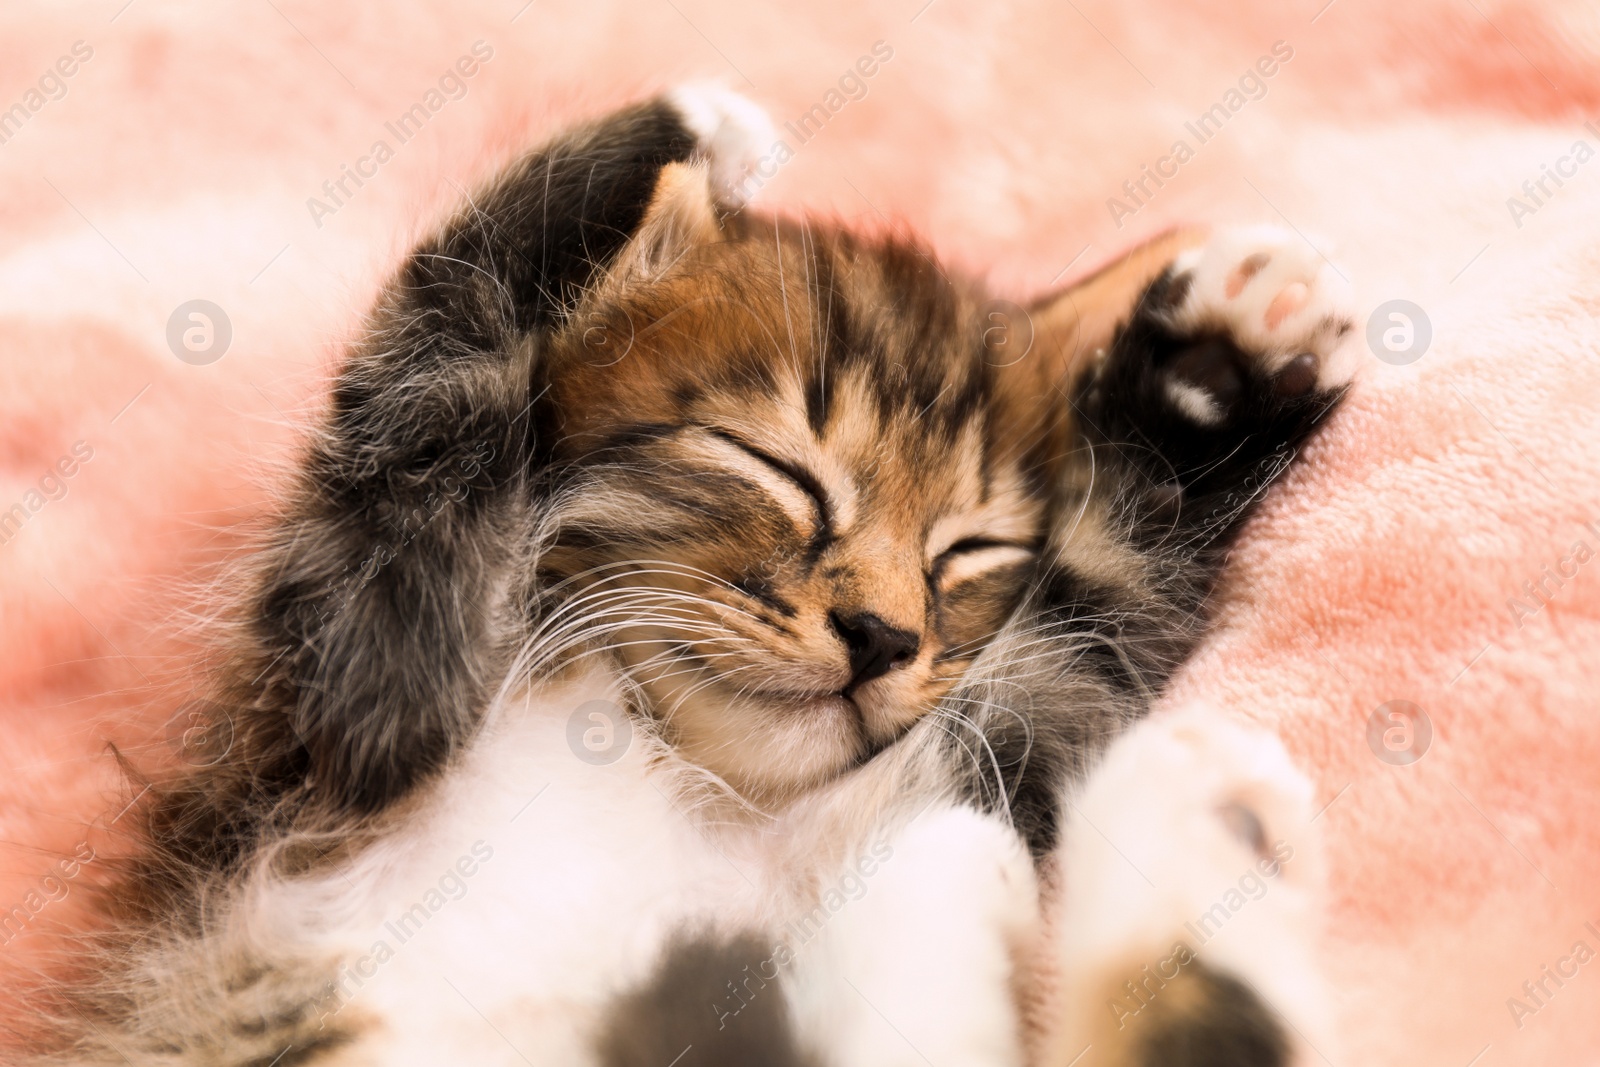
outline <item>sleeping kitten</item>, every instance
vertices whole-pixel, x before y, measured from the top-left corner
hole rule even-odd
[[[1328,267],[1279,232],[1172,233],[1007,323],[990,294],[905,238],[760,215],[740,203],[742,180],[771,137],[758,109],[722,91],[686,89],[565,134],[517,163],[404,261],[345,366],[239,612],[240,636],[216,700],[234,741],[225,758],[192,778],[158,783],[146,812],[151,848],[117,897],[100,972],[59,1027],[60,1060],[84,1064],[323,1064],[1066,1063],[1108,1018],[1124,1024],[1098,1042],[1105,1062],[1162,1063],[1172,1047],[1227,1031],[1213,1062],[1286,1063],[1303,1054],[1309,967],[1259,973],[1241,951],[1152,1002],[1166,1046],[1087,1003],[1176,931],[1172,901],[1130,897],[1086,830],[1124,811],[1191,827],[1158,847],[1163,866],[1205,886],[1289,832],[1302,787],[1286,763],[1230,757],[1267,744],[1207,717],[1149,723],[1115,749],[1104,784],[1063,805],[1106,743],[1140,715],[1204,633],[1205,603],[1230,544],[1267,486],[1336,403],[1351,375],[1347,318]],[[1087,900],[1106,900],[1127,943],[1089,945]],[[1308,893],[1306,874],[1259,911],[1262,923]]]

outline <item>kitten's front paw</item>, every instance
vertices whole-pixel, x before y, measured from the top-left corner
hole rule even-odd
[[[1115,445],[1156,484],[1181,489],[1184,494],[1231,493],[1241,485],[1259,484],[1262,464],[1275,470],[1339,401],[1359,362],[1349,288],[1341,275],[1297,234],[1268,227],[1222,230],[1200,247],[1181,254],[1145,292],[1112,346],[1081,387],[1078,403],[1088,435]]]
[[[1054,924],[1063,995],[1049,1061],[1061,1067],[1089,1046],[1078,1067],[1100,1064],[1141,1067],[1180,1063],[1275,1067],[1316,1062],[1328,1046],[1323,990],[1314,951],[1321,914],[1321,875],[1317,835],[1310,819],[1311,784],[1293,767],[1276,736],[1242,727],[1214,712],[1193,709],[1148,719],[1117,741],[1069,809],[1058,869],[1065,896]]]
[[[1195,409],[1197,421],[1215,423],[1226,417],[1228,405],[1240,396],[1239,375],[1271,383],[1276,393],[1294,398],[1313,391],[1329,393],[1350,383],[1356,363],[1355,346],[1343,344],[1355,324],[1348,284],[1335,267],[1296,234],[1273,227],[1254,227],[1221,231],[1203,247],[1181,254],[1171,267],[1168,288],[1152,295],[1166,307],[1149,309],[1165,319],[1175,337],[1201,339],[1213,336],[1226,337],[1237,350],[1236,358],[1211,365],[1191,351],[1175,363],[1168,390]],[[1219,376],[1227,380],[1214,386],[1210,380]]]
[[[701,150],[709,160],[711,185],[718,202],[726,207],[735,208],[747,202],[761,183],[753,176],[757,165],[770,153],[777,139],[775,128],[765,110],[749,99],[731,90],[713,84],[690,83],[666,93],[666,101],[677,110],[685,125],[695,134]]]

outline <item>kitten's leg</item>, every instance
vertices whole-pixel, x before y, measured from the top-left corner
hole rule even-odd
[[[1189,710],[1145,721],[1115,743],[1066,813],[1064,843],[1056,858],[1063,895],[1052,923],[1052,941],[1060,973],[1058,1009],[1049,1017],[1048,1067],[1286,1067],[1320,1062],[1333,1051],[1325,1019],[1326,997],[1314,957],[1322,914],[1319,840],[1311,819],[1311,785],[1290,763],[1275,735],[1243,728],[1215,712]]]
[[[1074,386],[1072,404],[1084,452],[1069,476],[1051,562],[1057,569],[1051,607],[1066,621],[1093,617],[1109,640],[1098,657],[1107,671],[1153,691],[1186,655],[1199,631],[1197,615],[1237,534],[1273,479],[1291,463],[1301,445],[1342,399],[1359,356],[1347,285],[1336,269],[1295,234],[1270,227],[1222,231],[1197,248],[1185,251],[1146,289],[1108,349]],[[1118,595],[1145,608],[1115,623]]]
[[[1001,819],[966,808],[937,808],[873,841],[838,870],[817,872],[818,883],[803,912],[772,908],[772,926],[761,934],[704,928],[672,938],[650,978],[614,1001],[597,1036],[598,1061],[606,1067],[755,1063],[801,1067],[921,1067],[1002,1067],[1024,1063],[1023,1037],[1015,997],[1025,976],[1016,972],[1018,958],[1036,958],[1039,942],[1037,888],[1032,862],[1015,834]]]
[[[700,173],[702,199],[734,207],[740,176],[761,147],[762,116],[748,101],[716,90],[680,90],[571,132],[531,154],[406,259],[379,304],[364,340],[339,373],[322,433],[312,442],[262,565],[247,624],[251,649],[236,674],[249,685],[235,694],[251,780],[278,789],[308,784],[311,794],[332,807],[377,811],[446,761],[477,723],[496,676],[497,609],[506,598],[508,564],[537,524],[535,461],[542,433],[529,416],[542,341],[643,226],[671,165],[704,161],[704,169],[679,168],[673,184]]]
[[[1214,544],[1232,534],[1249,511],[1247,505],[1341,397],[1352,378],[1357,357],[1347,284],[1336,268],[1295,234],[1270,227],[1220,231],[1201,247],[1184,251],[1146,290],[1107,352],[1080,382],[1073,402],[1081,431],[1112,476],[1133,479],[1150,501],[1129,511],[1145,539],[1159,538],[1168,527],[1199,535]]]
[[[1355,364],[1353,320],[1338,272],[1294,234],[1272,229],[1228,230],[1182,252],[1143,291],[1127,320],[1069,391],[1079,445],[1066,465],[1054,525],[1033,599],[992,650],[998,683],[978,676],[961,695],[968,703],[1005,708],[984,723],[998,769],[999,789],[980,779],[980,794],[990,803],[1007,805],[1039,856],[1048,852],[1054,836],[1058,785],[1122,727],[1140,715],[1205,632],[1207,598],[1235,537],[1271,482],[1343,396]],[[1059,304],[1080,306],[1081,287],[1056,298]],[[1178,233],[1156,251],[1179,247],[1195,238]],[[1137,278],[1147,263],[1119,274]]]
[[[798,1025],[829,1065],[996,1067],[1024,1062],[1024,1049],[1016,995],[1025,976],[1017,973],[1018,960],[1038,943],[1037,889],[1032,863],[1018,837],[1002,821],[964,807],[929,811],[887,840],[880,840],[826,886],[814,911],[789,922],[784,930],[795,957],[788,993]]]

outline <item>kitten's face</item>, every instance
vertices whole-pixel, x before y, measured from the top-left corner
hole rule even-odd
[[[799,787],[830,777],[889,743],[932,708],[1002,623],[1019,597],[1041,534],[1040,493],[1025,478],[1021,427],[1006,424],[978,310],[911,249],[863,246],[816,234],[773,233],[696,250],[666,272],[583,308],[560,341],[546,402],[563,428],[556,459],[572,485],[557,542],[541,563],[545,585],[567,580],[566,610],[595,620],[685,755],[754,795]]]

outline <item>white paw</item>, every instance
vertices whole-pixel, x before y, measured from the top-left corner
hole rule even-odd
[[[1268,377],[1276,377],[1299,359],[1302,367],[1296,373],[1314,374],[1315,387],[1322,392],[1349,384],[1360,361],[1351,288],[1339,270],[1297,233],[1271,226],[1221,229],[1202,246],[1179,255],[1172,266],[1176,281],[1186,288],[1168,319],[1179,333],[1191,334],[1214,330],[1228,333],[1240,348],[1261,360]]]
[[[1103,1056],[1122,1043],[1131,1062],[1143,1062],[1152,1041],[1185,1026],[1196,1005],[1214,1005],[1218,1015],[1266,1019],[1262,1034],[1286,1043],[1291,1063],[1312,1062],[1327,1044],[1326,1001],[1314,952],[1322,910],[1320,848],[1311,817],[1312,788],[1272,734],[1244,727],[1210,710],[1187,710],[1153,717],[1118,739],[1068,810],[1059,870],[1065,896],[1053,923],[1063,980],[1062,1031],[1055,1044],[1068,1057],[1097,1040]]]
[[[775,128],[765,110],[744,96],[718,85],[705,83],[690,83],[670,91],[665,96],[678,110],[685,123],[695,135],[710,164],[710,179],[713,193],[720,205],[735,208],[743,205],[760,185],[749,180],[756,164],[769,153],[777,139]]]

